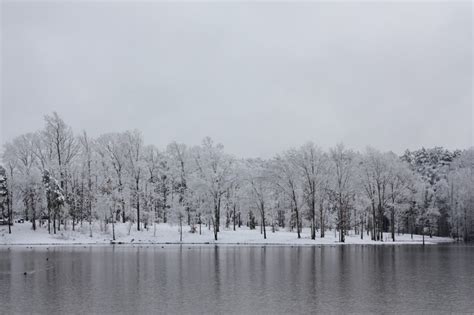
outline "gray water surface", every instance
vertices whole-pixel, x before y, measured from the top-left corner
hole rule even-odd
[[[110,246],[32,247],[0,247],[0,313],[40,313],[45,314],[68,313],[92,313],[96,314],[127,313],[205,314],[212,313],[302,313],[406,313],[410,312],[463,313],[474,313],[474,247],[453,245],[419,246],[338,246],[334,247],[246,246],[158,246],[154,247]]]

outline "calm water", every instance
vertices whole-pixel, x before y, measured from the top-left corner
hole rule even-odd
[[[436,246],[356,246],[321,247],[246,247],[240,246],[126,247],[70,247],[0,248],[0,313],[179,313],[300,313],[355,312],[359,313],[454,312],[474,312],[474,247],[450,245]]]

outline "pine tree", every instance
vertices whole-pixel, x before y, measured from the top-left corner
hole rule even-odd
[[[7,212],[8,222],[9,234],[11,234],[12,213],[9,204],[9,194],[8,190],[7,181],[6,171],[1,165],[0,167],[0,206],[2,209],[2,216],[5,217],[5,204],[7,207]]]

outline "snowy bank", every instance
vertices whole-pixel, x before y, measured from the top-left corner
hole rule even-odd
[[[8,226],[0,226],[0,245],[57,245],[112,244],[198,244],[279,245],[326,245],[349,244],[372,244],[377,245],[422,244],[422,235],[414,235],[412,240],[410,234],[396,235],[396,242],[392,242],[389,233],[384,233],[384,241],[372,241],[366,233],[363,239],[351,232],[346,238],[346,243],[340,243],[334,231],[327,231],[324,238],[317,236],[315,240],[310,239],[310,232],[308,228],[303,229],[299,240],[295,231],[291,232],[285,229],[281,229],[272,233],[271,228],[267,228],[267,239],[263,238],[259,228],[253,230],[243,227],[234,231],[230,229],[221,228],[216,242],[214,239],[213,232],[203,225],[200,236],[198,227],[197,233],[190,233],[190,226],[183,227],[182,242],[180,240],[179,226],[166,224],[156,224],[156,232],[153,226],[138,232],[135,225],[123,224],[116,224],[115,229],[116,240],[112,241],[112,225],[107,226],[107,230],[101,229],[98,224],[93,225],[91,238],[89,225],[84,223],[82,227],[76,227],[76,231],[72,231],[70,226],[65,230],[58,231],[54,234],[48,234],[47,227],[44,226],[33,231],[30,223],[16,223],[12,228],[12,234],[8,234]],[[452,238],[425,236],[425,244],[431,244],[453,242]]]

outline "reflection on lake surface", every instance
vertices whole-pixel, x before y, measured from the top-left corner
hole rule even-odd
[[[160,247],[104,246],[82,247],[0,247],[0,313],[178,313],[299,313],[356,312],[360,313],[405,312],[474,312],[474,247],[453,245],[421,246],[339,246],[332,247],[248,246],[183,246]]]

